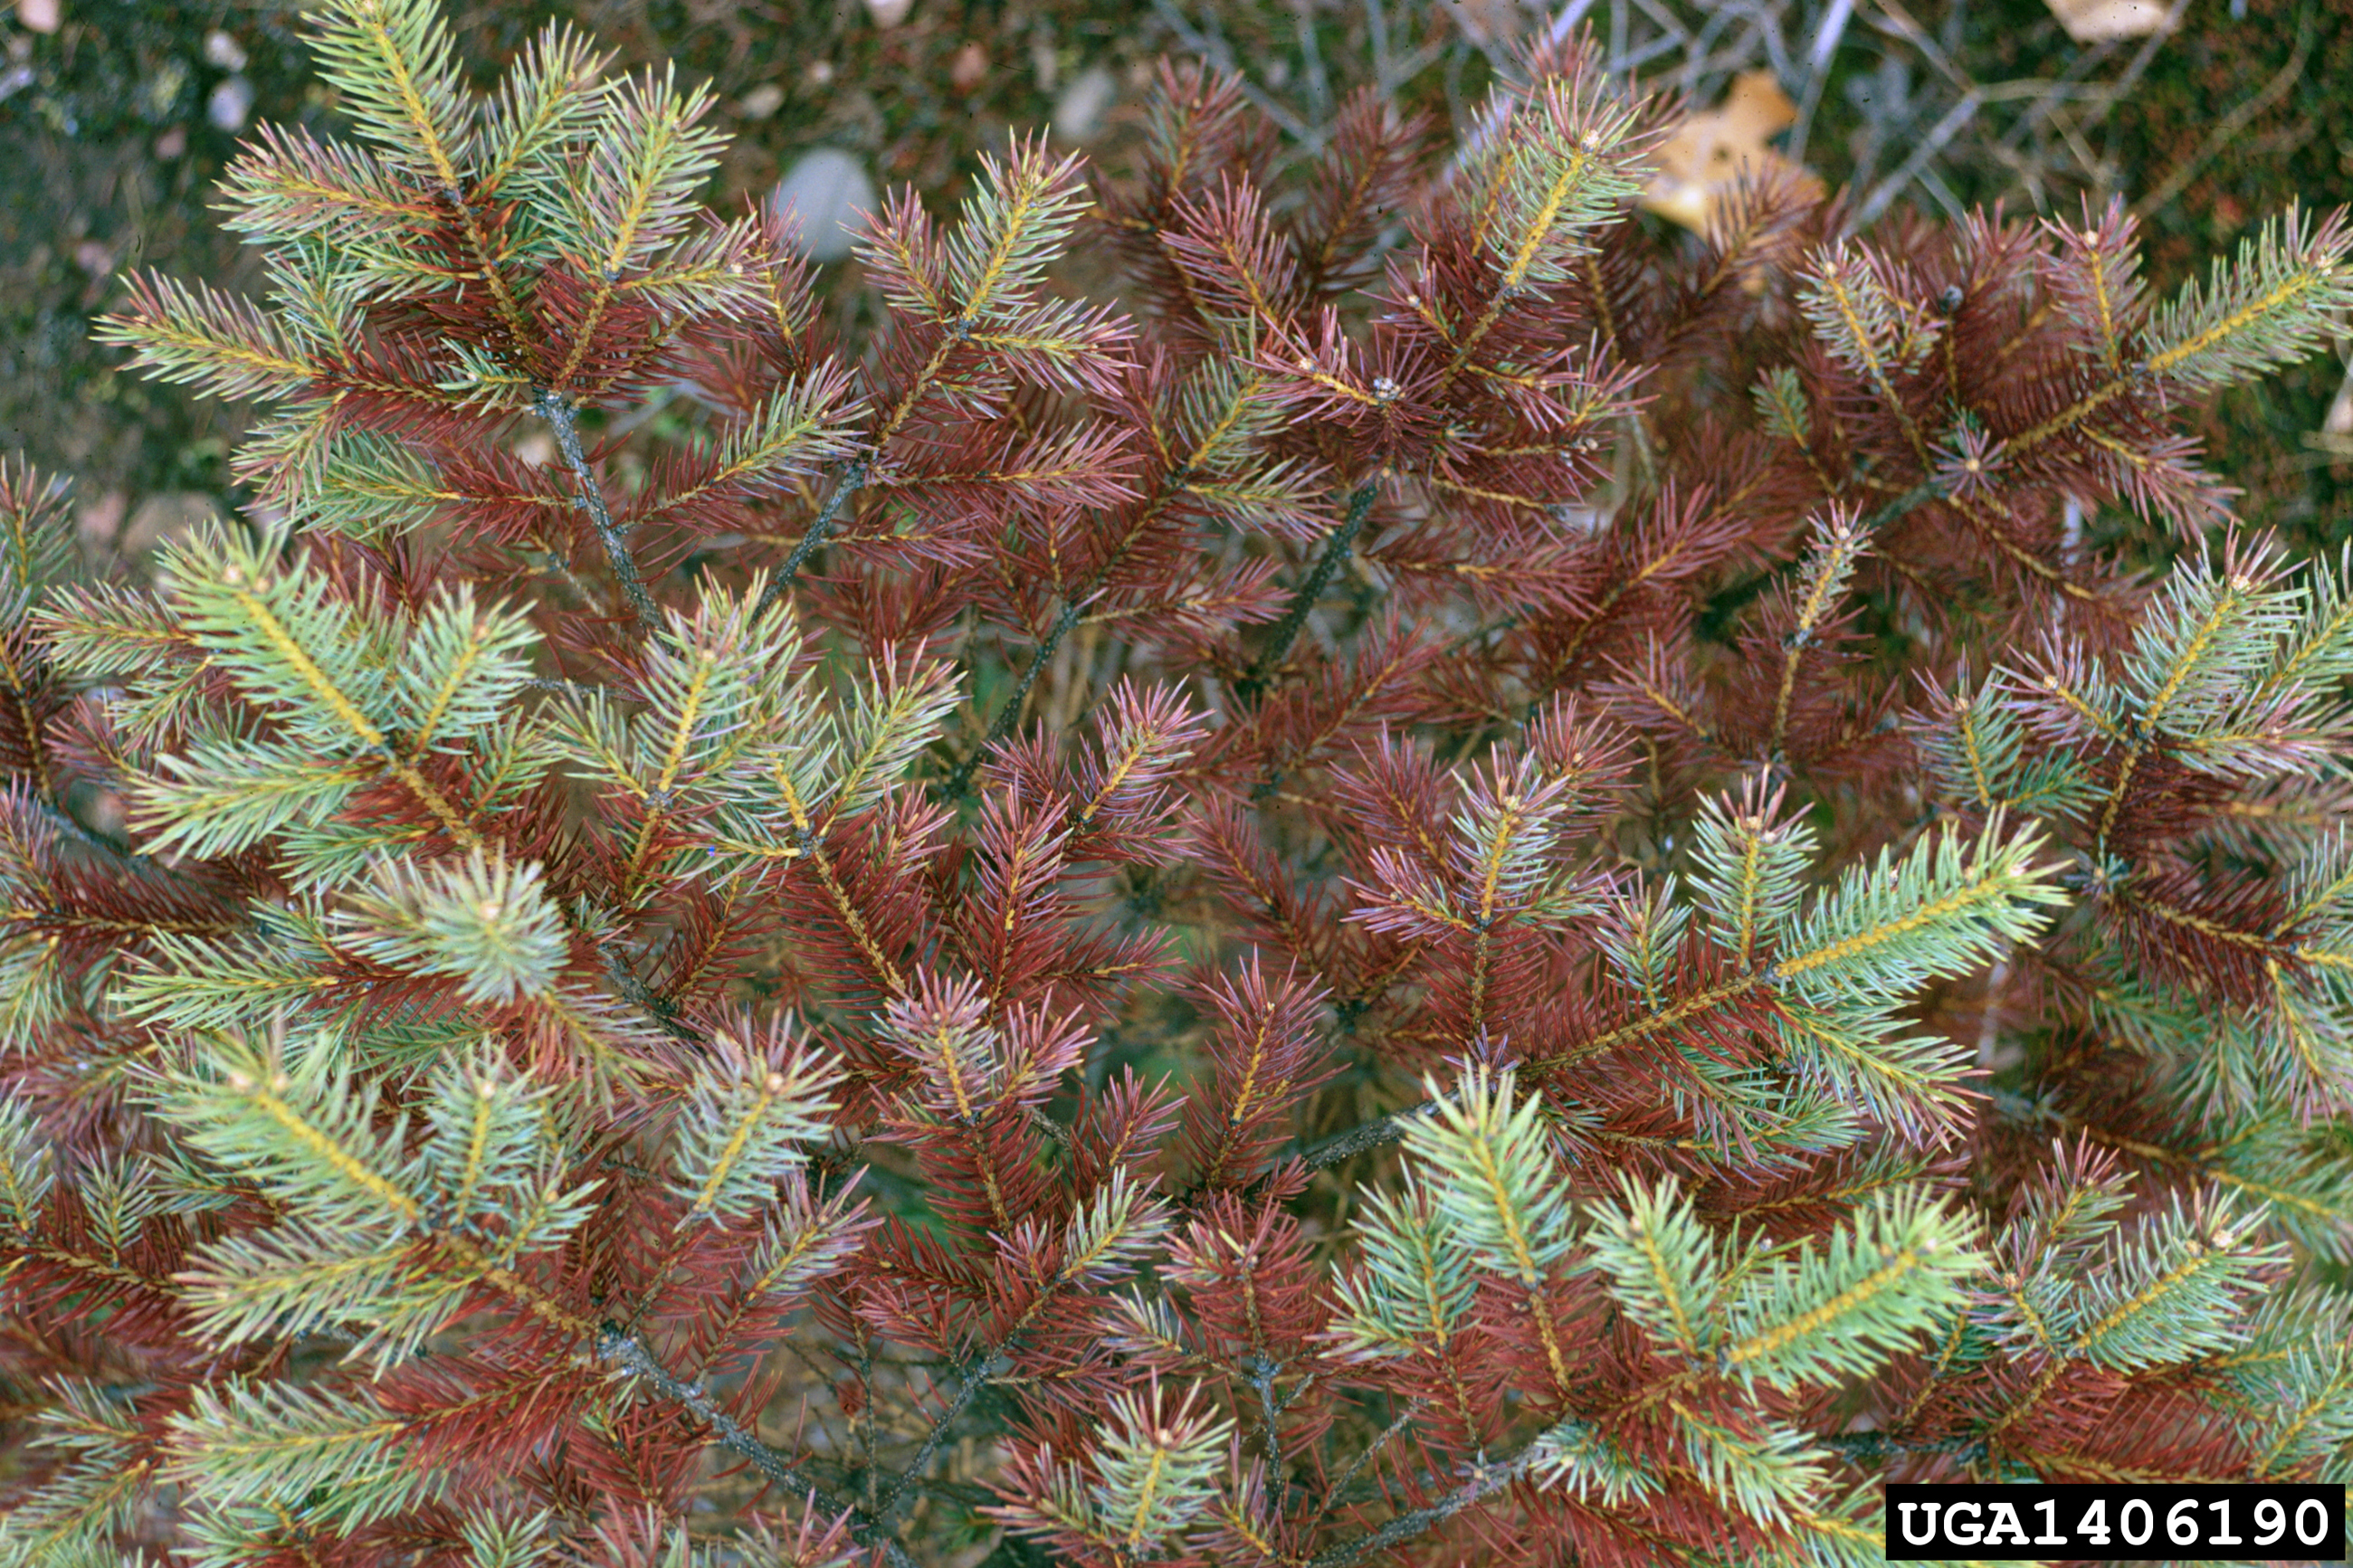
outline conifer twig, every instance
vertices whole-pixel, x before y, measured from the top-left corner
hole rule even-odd
[[[1983,1458],[1985,1445],[1982,1440],[1957,1437],[1924,1441],[1901,1439],[1881,1430],[1818,1435],[1813,1440],[1859,1464],[1884,1463],[1898,1456],[1920,1454],[1957,1455],[1965,1464]]]
[[[1235,689],[1238,699],[1253,705],[1270,684],[1270,673],[1282,662],[1330,583],[1351,554],[1354,540],[1363,529],[1377,492],[1377,480],[1366,480],[1349,495],[1347,512],[1275,626],[1269,642]]]
[[[1857,525],[1857,533],[1867,537],[1926,503],[1940,499],[1947,491],[1943,482],[1932,477],[1913,487],[1864,516]]]
[[[1009,735],[1017,725],[1027,699],[1048,661],[1054,656],[1066,634],[1078,623],[1081,605],[1074,600],[1066,600],[1057,619],[1033,654],[1016,689],[1007,697],[988,731],[969,754],[957,763],[943,785],[943,792],[950,800],[961,798],[968,790],[973,776],[993,749]]]
[[[789,587],[810,554],[822,544],[844,506],[862,489],[871,468],[869,459],[861,458],[848,463],[836,488],[762,595],[754,609],[754,618],[765,615]]]
[[[892,1520],[902,1496],[921,1483],[922,1474],[945,1439],[952,1426],[985,1385],[1009,1367],[1011,1359],[1008,1350],[999,1348],[965,1373],[956,1394],[926,1433],[918,1448],[876,1508],[877,1525],[886,1525]]]
[[[1396,1516],[1373,1531],[1308,1558],[1303,1568],[1348,1568],[1370,1553],[1388,1550],[1419,1535],[1522,1478],[1534,1462],[1536,1451],[1533,1445],[1504,1461],[1474,1464],[1466,1481],[1436,1503]]]
[[[1361,1124],[1302,1152],[1299,1157],[1310,1171],[1321,1170],[1341,1163],[1356,1155],[1402,1139],[1409,1121],[1434,1113],[1442,1102],[1433,1099],[1400,1111],[1389,1112]]]
[[[617,944],[607,942],[598,948],[607,963],[607,974],[622,996],[647,1016],[667,1036],[699,1048],[708,1044],[705,1035],[680,1018],[676,1007],[654,993],[637,973]]]
[[[764,1442],[727,1414],[702,1388],[676,1376],[659,1363],[638,1338],[608,1331],[597,1342],[596,1354],[692,1413],[712,1431],[723,1447],[748,1462],[771,1482],[807,1488],[819,1507],[833,1515],[848,1517],[853,1535],[881,1550],[893,1568],[915,1568],[903,1548],[859,1509],[830,1495],[808,1478],[800,1463]]]
[[[944,1440],[952,1424],[985,1384],[1004,1374],[1011,1366],[1013,1353],[1060,1288],[1072,1279],[1069,1260],[1058,1271],[993,1349],[967,1374],[947,1409],[932,1424],[916,1453],[875,1511],[878,1521],[888,1521],[902,1494],[912,1485],[918,1484],[920,1474]]]
[[[1065,636],[1079,623],[1083,605],[1092,602],[1141,535],[1146,523],[1166,505],[1172,492],[1164,489],[1145,509],[1097,568],[1079,594],[1066,594],[1062,610],[1030,660],[1016,690],[1008,697],[981,742],[955,766],[942,790],[950,800],[961,798],[967,792],[972,776],[983,763],[987,752],[1011,734],[1018,724],[1030,689]]]
[[[575,406],[560,394],[543,387],[536,391],[534,407],[549,424],[560,450],[579,486],[581,503],[586,507],[615,574],[645,635],[659,642],[668,637],[657,609],[586,460],[578,432]]]
[[[1418,1417],[1426,1406],[1424,1401],[1418,1399],[1409,1402],[1405,1408],[1352,1459],[1335,1480],[1311,1523],[1320,1523],[1343,1500],[1351,1482],[1388,1443]]]

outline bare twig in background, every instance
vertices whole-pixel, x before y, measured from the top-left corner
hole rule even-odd
[[[1332,113],[1332,96],[1327,74],[1317,37],[1313,0],[1294,0],[1296,24],[1304,67],[1304,79],[1311,116],[1319,143]]]
[[[1292,138],[1311,151],[1320,147],[1323,136],[1256,85],[1237,63],[1234,52],[1212,22],[1208,32],[1201,31],[1172,0],[1153,0],[1154,11],[1189,51],[1208,60],[1220,71],[1239,78],[1244,95]]]
[[[1856,212],[1852,226],[1859,228],[1869,225],[1906,188],[1926,174],[1932,161],[1960,129],[1975,116],[1980,99],[1973,90],[1966,95],[1928,133],[1896,172],[1876,187]],[[1947,191],[1946,203],[1956,219],[1964,215]]]
[[[2137,84],[2162,45],[2173,36],[2189,6],[2190,0],[2172,0],[2163,22],[2146,37],[2123,73],[2115,84],[2113,92],[2085,124],[2084,130],[2094,128],[2104,121],[2116,101],[2120,101]]]

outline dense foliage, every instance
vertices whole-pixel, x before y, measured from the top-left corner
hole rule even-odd
[[[1266,189],[1270,142],[1230,83],[1166,68],[1140,176],[1111,184],[1018,141],[951,224],[896,198],[863,243],[871,337],[830,341],[777,216],[711,216],[697,201],[719,150],[699,98],[551,31],[480,100],[424,0],[339,0],[317,42],[354,140],[263,130],[226,181],[226,222],[268,250],[265,301],[153,276],[108,330],[146,372],[277,409],[234,461],[259,504],[170,546],[150,588],[72,580],[57,486],[5,475],[0,1214],[14,1562],[111,1563],[139,1543],[209,1563],[1192,1562],[1871,1563],[1883,1479],[2338,1476],[2353,1429],[2353,1316],[2327,1268],[2353,1250],[2353,851],[2342,831],[2353,597],[2239,521],[2177,421],[2194,400],[2309,353],[2353,295],[2344,221],[2284,214],[2207,283],[2159,303],[2138,283],[2131,221],[1852,225],[1796,184],[1747,188],[1704,244],[1662,234],[1630,207],[1670,110],[1554,44],[1451,142],[1367,95],[1297,189]],[[2149,580],[2084,542],[2102,508],[2179,557]],[[1055,284],[1071,256],[1124,279],[1099,300]]]

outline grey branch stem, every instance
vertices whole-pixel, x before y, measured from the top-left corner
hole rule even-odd
[[[871,460],[860,457],[847,465],[830,496],[764,592],[754,609],[754,619],[765,614],[788,588],[807,559],[825,540],[844,507],[863,487],[871,471]]]
[[[1378,490],[1377,481],[1366,480],[1349,494],[1347,511],[1273,629],[1270,640],[1234,690],[1244,702],[1254,703],[1271,683],[1270,677],[1288,653],[1325,590],[1352,553],[1354,542],[1365,525]]]
[[[1414,1421],[1425,1407],[1424,1402],[1419,1399],[1409,1402],[1404,1410],[1352,1460],[1332,1485],[1329,1493],[1310,1525],[1320,1524],[1340,1503],[1352,1481],[1391,1439]]]
[[[608,1332],[598,1341],[597,1355],[692,1413],[710,1428],[723,1447],[745,1460],[771,1482],[805,1491],[828,1516],[849,1516],[852,1533],[862,1542],[881,1548],[892,1568],[915,1568],[904,1549],[875,1522],[852,1505],[832,1496],[807,1478],[794,1459],[765,1443],[720,1407],[704,1390],[680,1378],[660,1364],[639,1339],[617,1332]]]
[[[1307,1560],[1303,1568],[1348,1568],[1367,1555],[1381,1552],[1423,1533],[1484,1498],[1504,1489],[1525,1474],[1536,1455],[1533,1446],[1508,1459],[1478,1466],[1464,1483],[1432,1505],[1396,1516],[1367,1535],[1335,1546]]]
[[[1439,1110],[1442,1102],[1437,1100],[1426,1100],[1414,1107],[1383,1115],[1301,1152],[1299,1157],[1310,1171],[1322,1170],[1356,1155],[1403,1139],[1407,1126],[1415,1120],[1430,1115]]]
[[[581,504],[587,510],[615,575],[643,632],[657,642],[668,638],[661,619],[587,462],[577,428],[577,408],[561,394],[543,387],[535,393],[534,409],[548,422],[562,453],[577,483]]]
[[[888,1526],[904,1495],[918,1482],[955,1422],[986,1384],[1004,1373],[1011,1363],[1010,1354],[1001,1349],[987,1356],[965,1373],[957,1394],[929,1430],[921,1446],[876,1509],[877,1526]]]
[[[1076,602],[1068,600],[1045,638],[1035,650],[1015,690],[1007,698],[986,736],[969,755],[957,763],[944,784],[944,793],[952,800],[962,796],[969,787],[972,777],[993,749],[1013,732],[1029,695],[1048,661],[1052,658],[1068,632],[1077,624],[1081,611]]]
[[[616,942],[600,943],[598,951],[607,962],[607,975],[622,996],[670,1037],[700,1047],[708,1046],[707,1037],[680,1017],[677,1008],[652,992],[636,972],[624,951]]]
[[[1945,484],[1932,477],[1890,500],[1861,520],[1857,531],[1868,536],[1930,501],[1942,499],[1946,491]]]

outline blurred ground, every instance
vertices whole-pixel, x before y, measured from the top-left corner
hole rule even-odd
[[[1910,203],[1935,214],[1985,201],[2063,218],[2115,192],[2141,205],[2157,282],[2168,289],[2293,198],[2324,208],[2353,198],[2353,6],[2341,0],[2174,0],[2175,27],[2158,37],[2076,44],[2040,0],[1568,0],[1566,15],[1593,26],[1620,63],[1714,106],[1739,69],[1769,69],[1800,110],[1777,143],[1876,210]],[[1008,129],[1041,127],[1118,167],[1149,62],[1165,52],[1238,67],[1293,150],[1312,146],[1345,92],[1366,81],[1440,115],[1468,113],[1513,37],[1565,15],[1505,0],[795,0],[497,5],[455,0],[449,12],[482,82],[546,19],[572,20],[632,63],[668,58],[719,95],[718,119],[739,138],[720,176],[723,204],[765,193],[809,150],[837,148],[882,185],[909,183],[944,205]],[[246,414],[121,375],[88,333],[133,266],[250,288],[255,269],[205,211],[209,188],[256,118],[332,123],[330,97],[309,79],[296,7],[156,0],[21,0],[0,26],[0,447],[73,476],[92,554],[136,553],[160,532],[227,502],[226,459]],[[2250,492],[2244,510],[2317,547],[2353,539],[2353,399],[2340,356],[2232,395],[2202,421],[2216,467]]]

